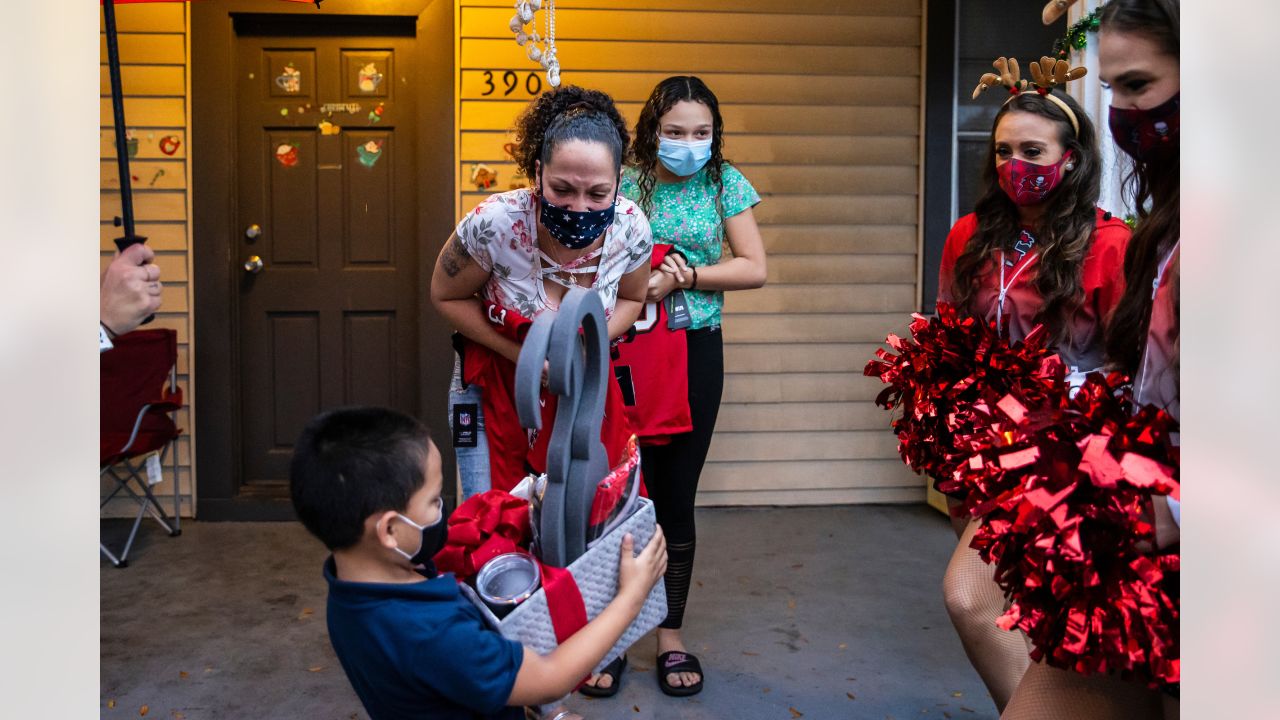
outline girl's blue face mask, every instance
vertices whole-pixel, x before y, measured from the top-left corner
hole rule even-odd
[[[659,137],[658,158],[667,169],[679,177],[688,177],[696,173],[707,163],[711,156],[711,139],[688,141]]]

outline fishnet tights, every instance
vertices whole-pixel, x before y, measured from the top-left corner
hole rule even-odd
[[[1158,720],[1165,717],[1160,693],[1137,683],[1125,681],[1110,675],[1085,675],[1048,666],[1042,663],[1033,663],[1027,670],[1002,715],[1000,720]]]
[[[969,659],[986,686],[998,710],[1004,710],[1030,663],[1029,648],[1021,632],[1001,630],[994,622],[1006,609],[1005,598],[993,579],[993,571],[969,545],[979,525],[977,519],[969,522],[947,567],[943,585],[945,605]]]

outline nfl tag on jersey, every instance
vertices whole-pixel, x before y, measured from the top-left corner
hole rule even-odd
[[[691,324],[691,317],[685,295],[682,289],[676,289],[665,298],[668,321],[668,329],[673,330],[688,328]]]
[[[457,448],[466,448],[477,447],[478,441],[478,405],[473,403],[459,404],[453,406],[453,420],[452,424],[453,446]]]

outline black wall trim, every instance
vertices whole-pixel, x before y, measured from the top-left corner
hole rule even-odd
[[[927,28],[925,112],[924,205],[922,284],[922,312],[931,313],[935,310],[939,267],[945,240],[952,224],[954,116],[956,57],[956,0],[928,0]]]
[[[417,18],[409,16],[339,15],[334,14],[318,15],[302,15],[295,13],[245,13],[231,12],[234,32],[240,36],[310,36],[416,37]]]

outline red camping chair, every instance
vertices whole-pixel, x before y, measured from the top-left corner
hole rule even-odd
[[[175,412],[182,407],[182,392],[176,383],[177,344],[175,330],[153,329],[132,332],[114,339],[114,348],[100,355],[100,477],[111,476],[117,485],[101,503],[102,508],[123,489],[141,506],[119,558],[100,541],[101,552],[118,568],[126,567],[128,555],[145,513],[150,512],[172,537],[180,534],[180,502],[176,441],[182,430],[175,425]],[[154,452],[162,464],[167,456],[172,459],[174,512],[172,520],[166,515],[147,480],[144,463],[138,462]]]

